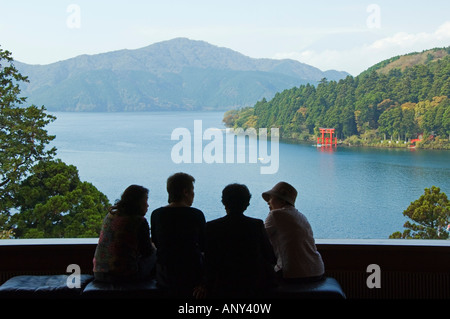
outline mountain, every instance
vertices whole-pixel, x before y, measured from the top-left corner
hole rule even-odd
[[[135,50],[122,50],[92,55],[83,55],[46,65],[31,65],[19,62],[14,63],[22,74],[28,76],[30,81],[21,87],[23,95],[28,97],[27,102],[44,106],[50,111],[150,111],[173,110],[223,110],[252,105],[262,98],[272,98],[276,92],[307,83],[316,84],[323,78],[330,80],[338,80],[347,76],[347,72],[331,70],[323,72],[315,67],[292,60],[254,59],[232,50],[215,46],[203,41],[196,41],[183,38],[178,38],[157,43]]]
[[[418,65],[424,65],[441,59],[449,55],[450,55],[450,47],[446,47],[442,48],[436,48],[425,50],[421,52],[413,52],[408,54],[396,56],[386,60],[380,62],[371,67],[365,72],[368,73],[375,71],[378,73],[387,74],[392,70],[395,69],[402,71],[409,67],[412,67]]]
[[[224,118],[225,124],[230,127],[240,127],[245,129],[249,127],[260,128],[278,127],[282,138],[304,141],[314,139],[320,127],[335,128],[336,137],[343,139],[351,138],[351,144],[374,142],[372,146],[379,146],[387,138],[406,141],[424,133],[438,137],[432,147],[450,149],[450,47],[446,47],[398,56],[378,63],[355,77],[349,76],[338,81],[322,81],[317,86],[305,85],[288,89],[276,94],[271,100],[262,99],[252,107],[226,111]],[[406,146],[403,142],[398,145]]]

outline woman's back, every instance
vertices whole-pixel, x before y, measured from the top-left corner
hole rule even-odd
[[[138,262],[140,257],[149,255],[153,252],[150,240],[149,227],[147,220],[142,216],[129,216],[112,213],[108,213],[104,220],[101,231],[93,262],[94,266],[94,272],[114,274],[125,276],[133,275],[138,272]]]

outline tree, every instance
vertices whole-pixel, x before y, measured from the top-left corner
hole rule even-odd
[[[401,139],[415,138],[418,133],[434,133],[440,136],[450,136],[449,104],[450,92],[450,54],[426,64],[406,65],[402,67],[395,67],[389,64],[399,58],[388,59],[355,77],[348,76],[338,82],[321,79],[316,86],[309,84],[292,88],[276,94],[271,100],[257,102],[254,107],[254,117],[250,117],[250,110],[242,109],[232,114],[226,113],[227,126],[232,127],[237,122],[254,124],[258,127],[280,127],[281,137],[297,137],[315,133],[321,126],[335,127],[338,137],[345,138],[355,135],[357,140],[368,132],[372,134],[374,129],[380,136]],[[445,141],[435,146],[439,148],[449,148],[450,142]],[[390,71],[378,72],[378,67],[389,67]]]
[[[402,119],[403,112],[401,106],[396,105],[389,108],[380,115],[379,122],[379,130],[381,133],[388,134],[392,139],[396,135],[398,139],[401,129]]]
[[[109,203],[107,197],[95,188],[92,184],[79,181],[77,167],[65,164],[60,160],[54,160],[57,148],[47,146],[54,138],[43,128],[56,118],[46,113],[44,106],[38,107],[34,105],[24,107],[26,97],[20,97],[19,83],[28,82],[27,77],[21,75],[14,66],[11,52],[0,49],[0,239],[9,238],[68,237],[97,237]]]
[[[444,114],[443,119],[443,130],[448,136],[449,142],[450,140],[450,107],[447,107],[447,108]]]
[[[13,64],[13,60],[9,51],[5,51],[0,48],[0,169],[0,228],[10,216],[10,210],[13,204],[14,194],[18,191],[18,186],[21,180],[26,177],[32,167],[37,161],[51,158],[55,154],[56,148],[45,149],[47,145],[55,136],[50,136],[44,128],[47,124],[56,118],[45,113],[45,108],[33,105],[26,107],[21,106],[26,101],[26,97],[20,97],[19,82],[28,82],[27,77],[21,75]]]
[[[32,174],[21,183],[16,199],[17,208],[20,212],[13,215],[9,227],[14,229],[16,238],[33,238],[98,237],[103,220],[110,205],[106,196],[100,192],[90,183],[80,181],[77,168],[72,165],[68,165],[59,160],[42,161],[33,167]]]
[[[14,233],[12,229],[8,230],[4,230],[0,231],[0,239],[10,239],[14,238]]]
[[[351,110],[350,107],[345,107],[342,111],[340,115],[340,119],[342,124],[342,133],[344,138],[349,137],[357,133],[355,118],[354,111]]]
[[[425,193],[418,199],[410,204],[410,205],[402,214],[412,220],[414,222],[406,221],[404,225],[406,229],[403,233],[398,232],[398,231],[389,236],[389,238],[424,239],[449,239],[449,232],[448,228],[450,224],[450,202],[445,193],[441,193],[439,187],[432,186],[431,189],[425,188]]]
[[[233,109],[231,110],[227,110],[229,111],[225,112],[223,120],[222,120],[224,124],[228,127],[233,127],[236,119],[239,118],[238,110]]]
[[[403,134],[404,134],[405,140],[406,141],[408,137],[409,138],[416,136],[419,131],[419,128],[415,119],[415,113],[414,109],[415,105],[414,103],[406,103],[402,105],[402,120],[400,125],[400,129]]]

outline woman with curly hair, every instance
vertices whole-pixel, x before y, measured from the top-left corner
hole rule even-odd
[[[155,263],[156,255],[155,249],[150,239],[150,234],[149,223],[145,217],[148,207],[148,189],[138,185],[130,185],[123,193],[120,199],[110,209],[103,222],[98,244],[95,253],[93,261],[93,270],[95,279],[100,281],[113,282],[117,282],[148,279],[152,272]]]

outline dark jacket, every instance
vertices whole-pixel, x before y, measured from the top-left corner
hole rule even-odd
[[[209,295],[213,297],[253,297],[270,291],[274,283],[274,267],[276,260],[272,247],[265,230],[263,220],[252,218],[240,214],[236,215],[232,214],[206,223],[205,257],[206,273],[206,282]]]
[[[151,215],[151,238],[157,249],[156,274],[158,285],[170,289],[185,290],[188,292],[202,281],[203,277],[203,259],[205,228],[205,218],[203,212],[193,207],[162,207],[153,211]]]

